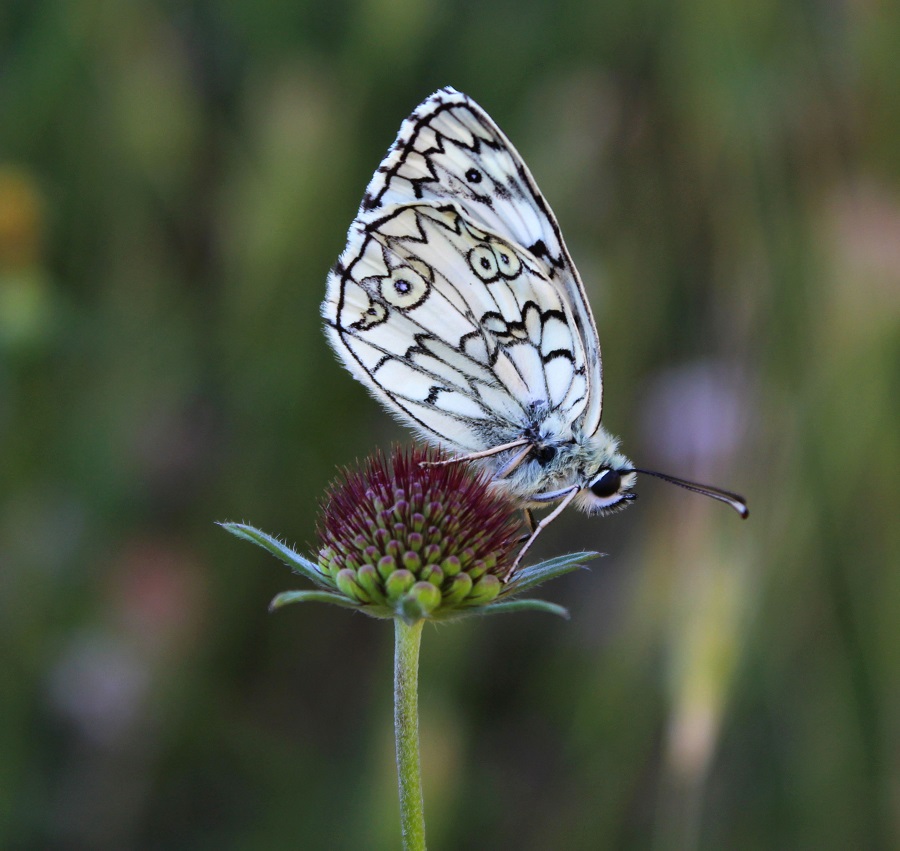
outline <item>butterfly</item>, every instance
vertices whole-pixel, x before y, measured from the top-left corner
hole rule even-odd
[[[599,338],[583,285],[564,242],[557,220],[520,155],[486,112],[464,94],[446,86],[424,100],[402,124],[398,136],[367,187],[343,251],[329,275],[322,311],[327,338],[343,365],[394,415],[425,439],[453,453],[448,462],[473,461],[488,469],[495,487],[503,489],[524,508],[531,532],[507,578],[540,532],[571,503],[589,514],[605,514],[631,504],[637,473],[646,473],[724,502],[747,517],[747,502],[737,494],[634,466],[601,424],[602,378]],[[530,509],[556,504],[552,511],[536,524]]]

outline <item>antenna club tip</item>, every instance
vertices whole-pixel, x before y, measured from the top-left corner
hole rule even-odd
[[[653,476],[691,491],[718,500],[731,506],[744,519],[749,518],[749,509],[743,497],[737,494],[720,488],[683,479],[656,471],[636,467],[623,472],[632,472],[641,473]]]

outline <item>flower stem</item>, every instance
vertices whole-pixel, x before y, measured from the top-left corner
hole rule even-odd
[[[398,616],[395,620],[394,709],[396,753],[399,786],[402,844],[404,851],[425,851],[425,830],[418,729],[418,664],[421,635],[424,621],[419,620],[410,626]]]

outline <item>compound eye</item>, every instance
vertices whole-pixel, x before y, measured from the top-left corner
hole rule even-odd
[[[621,486],[621,477],[619,473],[614,470],[606,470],[590,485],[590,489],[593,494],[600,498],[607,498],[617,494]]]

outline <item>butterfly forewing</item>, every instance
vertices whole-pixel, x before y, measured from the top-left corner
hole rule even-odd
[[[552,270],[562,265],[562,248],[555,221],[540,212],[538,197],[531,189],[531,180],[514,148],[487,115],[463,94],[442,90],[427,100],[404,122],[397,140],[367,188],[361,207],[363,213],[400,203],[420,201],[456,201],[473,220],[529,249]]]
[[[421,202],[454,203],[471,223],[482,226],[528,252],[567,303],[573,325],[587,353],[589,397],[581,412],[581,430],[590,435],[599,426],[602,400],[602,386],[598,336],[582,284],[567,251],[558,224],[520,155],[490,117],[466,95],[446,87],[425,100],[402,124],[398,137],[368,186],[359,211],[359,220],[367,220],[394,205]]]

